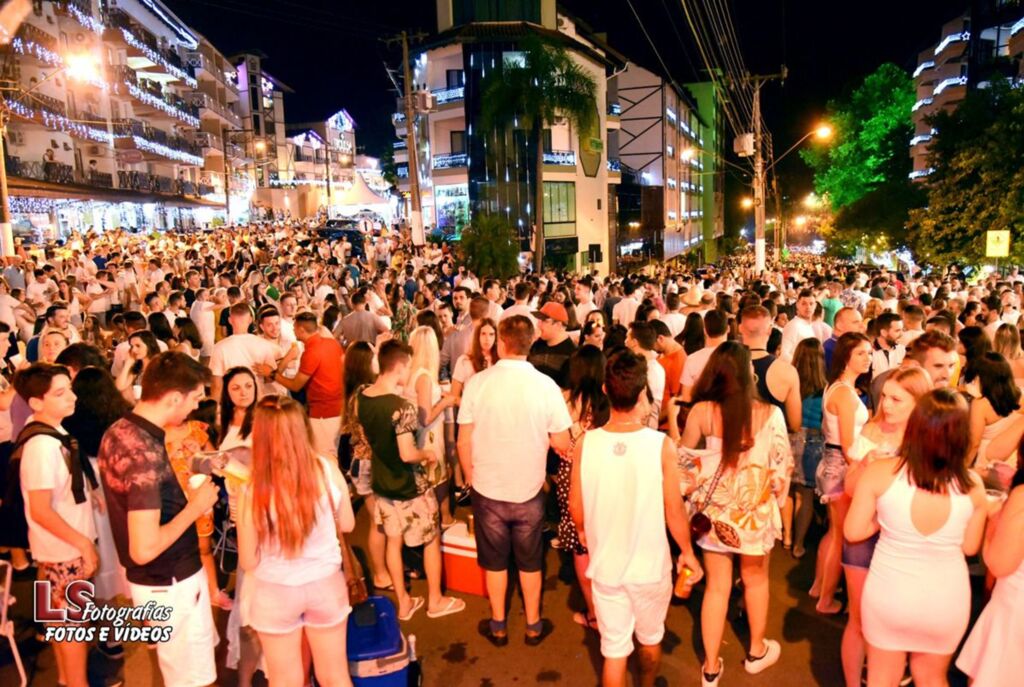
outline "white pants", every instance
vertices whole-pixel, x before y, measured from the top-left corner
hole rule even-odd
[[[152,586],[129,583],[133,603],[137,606],[145,606],[149,600],[160,606],[168,606],[173,608],[169,622],[151,621],[154,626],[169,626],[173,627],[170,640],[155,644],[160,669],[165,687],[204,687],[218,682],[214,652],[219,639],[213,620],[208,584],[205,571],[201,569],[191,576],[167,586]]]
[[[337,459],[341,425],[341,416],[326,418],[310,418],[310,424],[312,432],[312,441],[314,450],[319,454]]]
[[[607,586],[592,580],[593,601],[600,634],[601,653],[606,658],[621,658],[629,656],[634,649],[633,636],[644,646],[660,645],[664,635],[664,625],[671,599],[672,589],[671,577],[654,584]]]

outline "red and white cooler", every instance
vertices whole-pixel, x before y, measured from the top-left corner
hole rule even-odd
[[[485,572],[478,564],[475,537],[469,534],[467,524],[460,521],[442,534],[442,552],[445,583],[447,590],[487,597]]]

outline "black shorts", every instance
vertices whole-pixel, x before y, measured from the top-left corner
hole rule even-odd
[[[474,491],[472,495],[472,507],[474,518],[478,564],[487,571],[504,571],[508,569],[511,554],[519,572],[536,572],[542,569],[544,548],[542,532],[545,496],[543,489],[534,498],[522,503],[513,503],[489,499]]]

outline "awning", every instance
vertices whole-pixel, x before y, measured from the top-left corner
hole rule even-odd
[[[373,192],[366,183],[361,174],[356,173],[351,188],[341,194],[338,198],[336,202],[332,202],[332,205],[348,206],[358,206],[363,207],[377,205],[387,204],[388,200]]]
[[[50,182],[24,177],[11,176],[7,178],[9,195],[13,196],[64,199],[76,201],[88,201],[92,200],[104,202],[159,203],[179,207],[202,207],[223,208],[225,204],[196,197],[175,196],[148,192],[139,192],[121,189],[111,189],[81,184],[67,184]]]

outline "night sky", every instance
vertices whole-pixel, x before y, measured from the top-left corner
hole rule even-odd
[[[357,144],[369,154],[378,155],[395,139],[390,120],[396,98],[384,67],[385,60],[398,67],[400,52],[378,40],[405,29],[435,32],[435,0],[272,0],[165,0],[182,19],[208,38],[226,54],[256,47],[268,55],[264,68],[297,91],[284,99],[287,122],[321,120],[344,106],[357,121]],[[784,62],[790,74],[784,85],[772,84],[763,91],[764,113],[780,153],[813,127],[828,100],[840,96],[881,63],[889,60],[911,71],[915,67],[917,53],[940,40],[941,25],[963,12],[968,0],[861,0],[857,2],[811,2],[807,0],[727,0],[748,70],[757,73],[777,72]],[[700,79],[701,63],[679,0],[631,0],[664,61],[680,83]],[[658,62],[626,0],[568,0],[562,4],[597,31],[605,31],[612,46],[642,66],[660,71]],[[794,152],[779,168],[785,191],[800,194],[810,189],[810,174]]]

